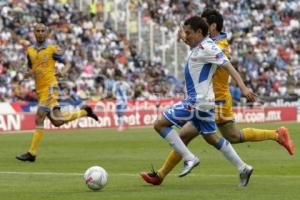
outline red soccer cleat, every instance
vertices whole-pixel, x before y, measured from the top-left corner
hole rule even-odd
[[[278,138],[277,142],[281,145],[286,148],[286,150],[290,153],[288,154],[293,155],[295,151],[294,149],[294,145],[292,140],[289,135],[288,130],[288,129],[284,127],[281,127],[277,129],[278,137]]]
[[[146,172],[140,172],[140,176],[142,177],[144,181],[150,184],[155,185],[160,185],[162,183],[163,179],[158,176],[160,175],[156,174],[158,173],[154,171],[150,173]]]

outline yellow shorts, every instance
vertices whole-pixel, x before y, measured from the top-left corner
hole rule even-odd
[[[232,98],[229,92],[224,99],[216,99],[215,102],[215,120],[217,124],[217,125],[221,125],[226,123],[229,122],[234,122],[234,115],[232,105]]]
[[[39,108],[43,109],[46,111],[51,111],[54,107],[59,105],[58,102],[59,92],[59,88],[57,87],[50,87],[48,88],[47,88],[40,90],[37,92],[38,96]]]

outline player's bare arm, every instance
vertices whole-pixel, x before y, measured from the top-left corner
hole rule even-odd
[[[29,55],[27,55],[27,70],[24,75],[24,79],[29,79],[27,78],[33,77],[34,73],[33,69],[32,68],[32,63]]]
[[[29,69],[25,72],[24,77],[26,79],[27,79],[34,76],[34,73],[32,69]]]
[[[58,71],[56,74],[57,77],[61,78],[65,78],[71,68],[71,64],[68,62],[67,62],[62,70]]]
[[[244,83],[241,77],[234,67],[232,65],[230,62],[225,63],[227,64],[222,65],[229,73],[232,77],[237,83],[240,88],[242,93],[249,101],[254,102],[256,99],[256,94],[249,89]]]

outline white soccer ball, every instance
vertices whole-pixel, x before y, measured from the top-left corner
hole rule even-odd
[[[84,174],[84,177],[86,184],[90,189],[95,190],[99,190],[103,188],[107,183],[108,177],[108,175],[105,169],[99,166],[93,166],[89,168],[88,168]]]

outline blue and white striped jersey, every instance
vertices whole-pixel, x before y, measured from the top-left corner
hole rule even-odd
[[[127,82],[123,81],[116,81],[113,88],[113,91],[116,97],[116,104],[118,105],[123,104],[127,104],[128,99],[128,95],[127,94],[130,89],[130,85]]]
[[[228,59],[224,53],[215,43],[215,42],[208,37],[206,37],[195,47],[190,51],[188,58],[185,68],[186,94],[187,98],[186,101],[196,108],[203,111],[208,111],[214,108],[215,102],[214,93],[212,83],[212,78],[217,67],[224,64],[228,62]]]

